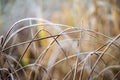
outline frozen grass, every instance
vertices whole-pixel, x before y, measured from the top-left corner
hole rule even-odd
[[[119,55],[120,48],[119,37],[120,39],[120,34],[113,38],[96,31],[88,29],[82,29],[78,27],[76,27],[60,24],[53,23],[49,21],[43,19],[33,18],[27,18],[18,21],[15,23],[13,25],[6,34],[6,35],[0,37],[1,42],[0,49],[0,78],[3,80],[97,80],[113,80],[120,79],[119,75],[120,71],[119,60],[117,56]],[[30,25],[20,27],[16,30],[13,29],[17,27],[15,26],[21,23],[22,22],[28,22],[29,24]],[[43,30],[47,35],[43,37],[39,37],[39,32],[40,34]],[[48,46],[41,45],[40,41],[48,41],[44,44]],[[25,36],[23,35],[26,29],[27,30],[29,35]],[[104,40],[100,39],[96,36],[101,36],[106,39]],[[90,47],[94,47],[91,44],[94,44],[95,49],[89,50]],[[25,62],[24,57],[28,60],[27,64],[23,65]],[[38,30],[37,27],[44,26],[44,28]],[[22,40],[24,37],[24,41],[16,41],[18,40]],[[23,38],[18,37],[22,34]],[[30,55],[26,57],[25,56],[26,54]],[[88,48],[87,49],[87,50],[83,48],[82,47]],[[87,44],[91,43],[90,45]],[[37,23],[32,23],[35,22]]]

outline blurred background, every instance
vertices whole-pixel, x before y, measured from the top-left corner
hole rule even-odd
[[[102,33],[103,34],[107,36],[107,39],[105,36],[92,33],[83,33],[79,33],[82,34],[82,39],[84,40],[80,40],[80,51],[82,52],[93,51],[97,49],[99,48],[97,47],[103,46],[106,42],[111,40],[115,37],[120,34],[120,0],[0,0],[0,35],[4,35],[12,25],[13,24],[17,21],[24,18],[42,18],[46,20],[48,20],[55,23],[63,24],[75,27],[79,27],[81,29],[87,29]],[[120,64],[119,61],[119,57],[120,49],[114,45],[112,43],[112,46],[110,48],[106,53],[110,54],[116,58],[118,59],[118,63],[114,63],[116,64]],[[68,73],[67,70],[64,69],[60,67],[57,67],[55,73],[53,70],[53,74],[56,78],[57,75],[57,78],[56,80],[61,80],[64,74]],[[55,47],[52,48],[54,49],[48,52],[48,53],[52,53],[45,57],[47,58],[54,55],[51,54],[53,53],[62,53]],[[26,36],[28,36],[28,34],[24,32],[21,32],[24,37],[16,38],[15,41],[17,42],[18,38],[20,40],[26,41]],[[111,58],[109,58],[105,56],[104,60],[105,60],[108,66],[110,62],[113,66],[114,62],[111,62]],[[69,39],[71,39],[77,36],[80,37],[80,35],[74,35],[74,34],[70,36],[71,38]],[[70,46],[68,43],[65,49],[69,49],[72,44],[70,42]],[[26,23],[22,23],[21,25],[17,26],[18,29],[24,25],[26,25]],[[68,53],[73,53],[74,55],[75,49],[74,47],[73,52],[68,50]],[[20,47],[18,52],[22,53],[20,52],[23,50],[23,46],[21,49]],[[42,47],[50,42],[49,40],[48,43],[41,44]],[[119,42],[120,40],[120,39],[115,42],[117,42],[118,41],[117,45],[120,46]],[[118,70],[115,71],[117,72],[113,71],[113,73],[118,74],[116,73],[120,71]],[[106,47],[102,49],[99,51],[103,51]],[[95,62],[97,58],[95,57],[94,56],[95,60],[94,60]],[[74,60],[73,63],[74,65],[76,60]],[[53,32],[51,31],[53,30],[49,29],[50,32]],[[62,46],[66,45],[66,44],[62,44]],[[55,30],[56,30],[57,33],[57,29],[52,29]],[[39,50],[42,48],[40,46]],[[35,50],[33,50],[33,55]],[[118,80],[120,79],[120,77],[118,77]],[[28,53],[32,53],[30,52],[28,51]],[[101,69],[97,71],[99,72]],[[51,60],[52,58],[48,59]],[[60,76],[59,75],[62,75],[62,77]],[[90,35],[88,36],[87,34],[88,34]],[[76,44],[78,43],[76,42],[75,42]],[[58,54],[55,55],[58,56]],[[26,57],[29,58],[29,57],[30,56]],[[33,59],[36,60],[36,58]],[[57,60],[57,59],[58,58],[54,59]],[[66,64],[63,65],[66,66]],[[70,70],[69,68],[68,72]],[[55,62],[54,60],[53,63]],[[58,76],[57,74],[56,73],[58,73]]]
[[[80,0],[0,0],[0,34],[1,34],[5,32],[10,28],[13,23],[21,19],[29,17],[33,17],[42,18],[52,21],[52,22],[66,24],[72,26],[80,27],[81,25],[85,27],[86,28],[93,29],[95,30],[111,36],[114,36],[120,33],[120,26],[119,21],[120,9],[119,11],[120,5],[120,1],[118,0]]]

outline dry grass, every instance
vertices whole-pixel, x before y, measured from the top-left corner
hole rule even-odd
[[[97,0],[89,1],[93,3],[88,5],[82,0],[73,0],[73,4],[71,0],[69,7],[66,3],[64,7],[63,5],[60,10],[55,12],[48,18],[54,22],[51,22],[47,20],[39,18],[28,18],[22,19],[14,23],[11,27],[6,33],[5,35],[1,36],[0,37],[0,80],[120,80],[120,61],[119,57],[120,53],[120,40],[119,13],[120,15],[119,5],[117,0]],[[92,6],[94,7],[92,8],[88,8]]]
[[[120,45],[119,41],[120,37],[120,34],[113,38],[99,32],[94,31],[89,29],[83,29],[76,27],[69,26],[61,24],[56,24],[46,20],[35,18],[27,18],[16,22],[9,30],[3,38],[1,35],[0,41],[1,39],[1,43],[0,54],[1,55],[0,62],[0,78],[3,80],[97,80],[103,80],[101,79],[111,80],[120,79],[119,74],[120,73],[119,68],[120,68],[119,64],[119,60],[118,56],[120,51]],[[84,43],[86,42],[93,43],[101,45],[92,50],[81,51],[81,45],[83,45],[87,47]],[[18,29],[15,28],[17,24],[23,23],[21,22],[31,23],[26,26],[24,26]],[[39,37],[39,35],[42,30],[47,35],[43,37]],[[100,40],[97,37],[98,35],[103,37],[106,39],[104,42]],[[40,41],[45,41],[43,40],[47,41],[45,43],[46,46],[40,44]],[[45,26],[39,30],[35,28],[39,26]],[[87,36],[94,40],[91,40],[88,38],[82,38],[82,36]],[[39,20],[39,24],[34,22],[38,22]],[[80,42],[83,41],[83,43]]]

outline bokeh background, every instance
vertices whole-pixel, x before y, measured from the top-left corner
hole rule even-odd
[[[29,17],[34,17],[43,18],[57,23],[61,23],[73,26],[77,26],[84,25],[85,27],[89,25],[89,28],[96,28],[95,30],[102,32],[108,35],[113,35],[113,36],[119,33],[119,13],[120,13],[119,9],[120,5],[120,1],[118,0],[83,0],[85,1],[79,0],[42,0],[0,0],[0,19],[1,33],[8,29],[13,23],[21,19]],[[102,28],[98,30],[97,28]]]

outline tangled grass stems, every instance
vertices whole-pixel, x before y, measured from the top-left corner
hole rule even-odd
[[[111,79],[114,80],[115,80],[120,73],[120,71],[118,71],[118,73]]]
[[[67,63],[70,67],[69,73],[68,71],[63,78],[63,80],[66,80],[73,72],[72,77],[72,79],[75,80],[77,79],[78,72],[79,74],[79,80],[82,80],[84,76],[84,71],[88,70],[87,71],[88,75],[88,80],[92,77],[93,72],[94,72],[99,75],[97,76],[103,78],[103,74],[101,74],[105,71],[99,73],[96,71],[95,70],[95,69],[98,64],[98,62],[102,61],[103,68],[106,69],[107,69],[107,65],[103,58],[104,55],[109,56],[116,61],[117,61],[116,57],[115,56],[111,54],[107,54],[106,52],[108,49],[112,49],[111,45],[113,45],[118,48],[120,48],[120,44],[117,40],[120,36],[120,35],[119,35],[112,39],[112,38],[102,33],[94,31],[94,30],[87,29],[83,29],[76,27],[60,24],[53,23],[49,21],[41,19],[35,18],[28,18],[20,20],[16,22],[15,22],[6,34],[5,37],[1,36],[0,35],[1,45],[1,53],[5,53],[7,61],[4,62],[8,64],[12,72],[8,72],[9,74],[10,75],[6,78],[11,77],[11,80],[14,80],[14,78],[19,79],[20,79],[19,76],[18,72],[22,70],[25,76],[30,80],[32,73],[40,68],[43,68],[41,69],[47,73],[45,74],[52,74],[50,73],[54,68],[54,67],[62,62],[67,61]],[[52,39],[44,50],[42,51],[41,52],[32,64],[31,63],[25,66],[22,66],[21,63],[20,63],[29,48],[30,48],[31,44],[37,41],[45,40],[49,40],[47,39]],[[102,45],[95,50],[91,52],[81,52],[78,47],[73,46],[72,50],[73,49],[74,50],[73,55],[67,55],[63,45],[65,42],[69,41],[72,46],[72,42],[75,46],[77,44],[78,46],[78,43],[74,44],[73,42],[78,40],[81,41],[81,40],[85,41],[89,41],[89,43],[98,44]],[[55,49],[59,48],[61,48],[60,49],[64,55],[62,59],[58,60],[56,59],[57,57],[54,59],[53,64],[48,65],[47,68],[42,66],[40,63],[41,63],[44,61],[44,57],[46,57],[48,50],[49,50],[55,45],[56,47],[55,43],[59,46]],[[8,42],[9,43],[12,38],[15,38],[16,35],[26,29],[30,29],[31,31],[31,33],[32,39],[21,42],[20,43],[10,44],[10,46],[7,46]],[[27,45],[25,49],[20,57],[18,61],[13,57],[12,58],[11,54],[6,54],[6,51],[15,47],[19,47],[21,45]],[[23,27],[13,32],[12,31],[18,23],[24,22],[25,21],[29,21],[29,25]],[[90,69],[90,65],[88,63],[88,59],[92,57],[94,55],[98,56],[97,57],[93,66]],[[88,39],[82,39],[83,34],[82,34],[83,32],[93,38],[97,40],[98,41],[93,41],[93,42]],[[59,29],[56,34],[51,34],[53,33],[46,29],[45,30],[46,27],[50,27],[54,29],[55,28]],[[44,26],[45,28],[43,29],[37,30],[37,32],[33,33],[32,29],[38,26]],[[39,38],[37,38],[37,37],[41,31],[43,31],[48,34],[47,35],[47,36]],[[73,59],[71,58],[75,58],[75,61],[74,66],[72,66],[70,65],[68,60]],[[11,60],[16,63],[17,66],[14,67],[19,67],[18,69],[14,69],[12,66],[12,63],[8,60]],[[27,73],[25,69],[26,68],[31,68],[30,75],[27,77],[26,74]],[[73,34],[78,34],[79,32],[80,36],[78,37],[73,38],[68,35]],[[97,38],[99,37],[95,36],[98,35],[103,37],[108,40],[106,41]],[[32,21],[40,21],[40,24],[33,24]],[[113,80],[118,76],[119,72],[112,78]],[[36,78],[34,79],[37,79],[37,75],[39,71],[35,74]],[[35,48],[36,44],[35,46],[34,44],[34,50]],[[79,54],[75,54],[78,52],[79,52]],[[102,51],[100,50],[105,49]],[[12,52],[12,51],[13,50],[9,51]],[[6,65],[2,66],[5,67],[5,66]],[[62,38],[64,39],[59,39]],[[80,63],[79,61],[80,58]],[[1,70],[3,69],[2,67]],[[37,69],[36,67],[37,65]],[[108,67],[110,67],[109,65]],[[52,55],[52,52],[51,53]]]
[[[20,80],[20,75],[19,77],[18,73],[16,73],[14,68],[12,66],[10,62],[8,61],[10,60],[6,60],[6,62],[10,65],[10,69],[14,72],[15,72],[16,77],[17,77],[18,80]]]
[[[45,56],[46,52],[49,50],[50,47],[51,47],[54,42],[56,42],[56,39],[59,38],[60,35],[64,32],[72,28],[69,28],[59,33],[59,35],[58,36],[56,36],[56,38],[54,40],[50,42],[50,44],[48,45],[47,48],[41,53],[41,56],[38,57],[38,59],[35,61],[35,63],[38,63],[38,61],[41,61],[43,57]],[[67,55],[66,54],[64,54],[67,59]],[[57,41],[57,44],[59,45]],[[44,56],[42,57],[42,55]],[[61,48],[62,49],[62,48]],[[63,51],[64,52],[64,51]],[[42,57],[42,58],[41,58]],[[41,58],[41,59],[40,58]]]
[[[111,65],[113,66],[109,66],[105,68],[100,72],[99,73],[96,77],[98,77],[104,72],[110,69],[115,68],[120,68],[120,65]],[[118,76],[119,72],[113,77],[113,79],[111,80],[113,80]]]
[[[31,41],[31,40],[27,41],[23,42],[13,45],[12,45],[3,49],[2,51],[4,51],[10,48],[21,45],[28,43],[30,43]],[[55,35],[49,36],[37,39],[32,40],[33,41],[31,42],[42,40],[52,38],[60,35],[61,34],[57,34]],[[61,36],[63,35],[72,34],[76,32],[84,31],[86,30],[79,30],[70,32],[62,33]],[[111,40],[113,39],[105,35],[98,32],[96,32],[94,33],[98,34],[107,38]],[[120,47],[119,43],[115,41],[115,42],[112,43],[117,46],[119,49]],[[90,29],[90,32],[94,32],[95,31],[91,31]],[[110,42],[106,43],[107,44],[103,46],[105,46]],[[42,26],[42,25],[41,24],[41,26]],[[76,28],[75,27],[75,29],[76,29]],[[77,27],[77,29],[78,29],[78,28]],[[98,40],[99,40],[99,39],[98,38]],[[101,42],[101,41],[100,40],[100,42]]]
[[[88,80],[89,80],[97,64],[106,51],[107,51],[114,41],[116,41],[120,36],[120,34],[118,35],[108,44],[104,50],[100,55],[93,66],[89,76],[88,75]]]
[[[56,42],[59,46],[63,52],[66,58],[67,56],[63,48],[60,46],[59,42],[57,41],[57,38],[60,37],[58,36],[56,38],[53,37],[54,40],[50,43],[50,45],[48,46],[48,48],[45,49],[45,54],[43,50],[43,54],[41,53],[41,55],[38,57],[38,59],[37,58],[34,64],[37,64],[39,61],[40,60],[40,63],[48,50],[49,50],[50,46],[54,43],[55,40]],[[51,33],[45,30],[43,30],[50,34],[49,35],[53,35]],[[26,49],[27,50],[27,48]],[[41,58],[41,59],[40,59]],[[32,71],[31,72],[32,72]]]
[[[49,21],[37,18],[25,18],[27,19],[23,19],[18,21],[12,25],[12,26],[7,33],[4,40],[2,44],[3,48],[5,47],[5,46],[11,38],[13,36],[17,34],[15,33],[21,32],[19,31],[23,30],[27,28],[39,26],[51,25],[52,26],[59,26],[70,27],[75,29],[79,29],[80,28],[76,28],[71,26],[61,24],[57,24],[49,22]],[[27,21],[28,20],[35,20],[43,22],[47,22],[43,24],[45,25],[37,24],[31,24],[31,25],[20,28],[18,31],[14,32],[14,34],[12,33],[11,37],[8,38],[9,35],[11,31],[15,26],[17,24],[23,21]],[[111,41],[111,38],[101,33],[95,31],[83,29],[83,31],[86,31],[95,33],[110,39]],[[119,48],[120,46],[120,44],[118,43],[116,44],[119,44]],[[7,37],[8,39],[6,42]]]
[[[11,59],[12,60],[16,63],[17,63],[20,68],[24,67],[13,57],[9,55],[5,55],[7,56],[7,59]],[[27,76],[27,75],[24,69],[22,70],[25,76]]]
[[[82,60],[78,63],[78,66],[83,63],[84,63],[83,66],[83,69],[84,67],[85,69],[84,65],[89,56],[91,56],[92,53],[88,53],[88,55]],[[73,67],[74,68],[70,70],[63,79],[64,80],[70,75],[70,73],[76,69],[76,66],[75,68],[76,65]],[[70,56],[69,58],[73,57],[74,56]],[[81,72],[80,76],[83,74]],[[80,69],[81,71],[82,69],[82,68]],[[80,79],[82,77],[78,78]]]
[[[39,33],[41,30],[39,30],[34,36],[31,41],[27,46],[24,52],[23,53],[23,54],[20,58],[18,62],[20,62],[24,56],[31,44],[36,37]]]

